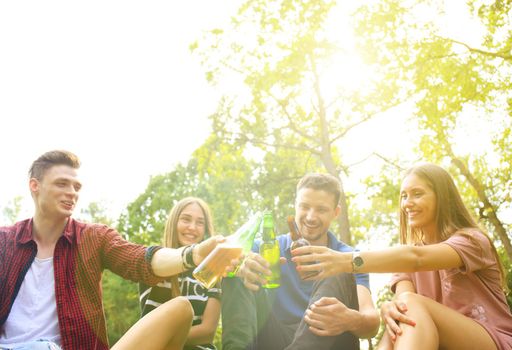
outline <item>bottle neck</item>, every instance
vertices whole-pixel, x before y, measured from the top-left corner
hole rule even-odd
[[[276,240],[276,236],[273,228],[265,228],[264,226],[262,234],[262,240],[267,242]]]
[[[274,230],[274,224],[273,215],[269,213],[265,213],[263,218],[262,229],[262,240],[266,242],[269,242],[274,241],[276,236]]]

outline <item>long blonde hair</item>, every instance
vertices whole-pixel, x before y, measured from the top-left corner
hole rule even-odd
[[[404,177],[413,174],[424,180],[434,193],[436,200],[436,219],[438,235],[438,240],[442,242],[446,240],[458,231],[466,231],[469,229],[475,229],[483,233],[488,239],[496,259],[501,275],[501,283],[507,290],[505,273],[496,249],[492,241],[485,231],[480,228],[464,204],[457,188],[450,174],[445,170],[437,165],[429,163],[423,163],[407,170]],[[412,229],[409,224],[407,214],[401,204],[402,200],[400,198],[400,240],[402,244],[422,244],[424,241],[424,232],[419,228]]]
[[[179,248],[180,246],[178,238],[177,226],[179,217],[184,209],[191,204],[197,204],[201,209],[203,213],[205,221],[205,231],[203,240],[208,238],[214,234],[213,222],[211,212],[206,202],[199,198],[195,197],[186,197],[177,202],[170,211],[166,223],[163,236],[163,246],[173,248]],[[171,287],[171,297],[181,296],[179,283],[177,275],[170,277]]]

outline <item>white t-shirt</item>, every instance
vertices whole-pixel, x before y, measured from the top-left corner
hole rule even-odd
[[[20,346],[26,342],[42,339],[48,340],[60,345],[60,335],[57,312],[55,295],[53,257],[43,259],[35,258],[28,271],[22,283],[18,294],[14,302],[10,313],[0,333],[0,347],[11,347]]]

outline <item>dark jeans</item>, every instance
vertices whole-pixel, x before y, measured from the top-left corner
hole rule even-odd
[[[311,333],[303,318],[299,324],[286,325],[280,322],[276,317],[273,311],[274,297],[276,290],[266,290],[261,289],[257,292],[253,292],[245,288],[242,281],[237,278],[225,278],[222,283],[222,338],[223,350],[281,350],[285,349],[302,350],[319,350],[328,349],[359,350],[359,339],[351,333],[346,332],[336,336],[318,336]],[[310,301],[310,305],[322,297],[335,297],[351,309],[358,309],[357,291],[353,274],[341,274],[315,283]]]

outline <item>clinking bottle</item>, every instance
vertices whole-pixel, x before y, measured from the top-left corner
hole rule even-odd
[[[256,235],[259,231],[262,223],[263,218],[263,214],[260,212],[256,212],[253,216],[234,233],[227,238],[228,242],[233,245],[242,247],[243,254],[246,254],[250,252],[253,246]],[[227,277],[235,277],[237,268],[240,266],[237,266],[236,271],[227,273]]]
[[[299,247],[305,246],[309,246],[311,244],[305,239],[304,239],[298,229],[297,225],[293,216],[288,216],[287,221],[289,228],[292,241],[290,247],[290,251],[291,251]],[[299,276],[303,279],[305,278],[312,277],[318,273],[315,271],[309,271],[305,272],[299,272]],[[311,263],[305,263],[308,264],[313,264]]]
[[[311,245],[310,244],[306,239],[305,240],[299,232],[293,216],[288,216],[287,221],[289,228],[292,241],[290,248],[292,250],[293,250],[299,247]]]
[[[271,276],[265,276],[267,283],[261,287],[265,288],[276,288],[280,286],[281,267],[280,266],[280,252],[279,243],[276,238],[273,215],[269,212],[265,212],[263,216],[262,233],[262,241],[259,252],[262,257],[270,264]]]
[[[262,219],[262,214],[258,212],[232,235],[227,238],[226,242],[217,245],[203,261],[194,269],[193,274],[196,280],[200,282],[205,288],[210,288],[221,279],[227,266],[231,263],[232,260],[240,257],[244,252],[246,253],[251,250],[255,236],[260,227]],[[235,272],[228,273],[228,277],[235,277]]]

